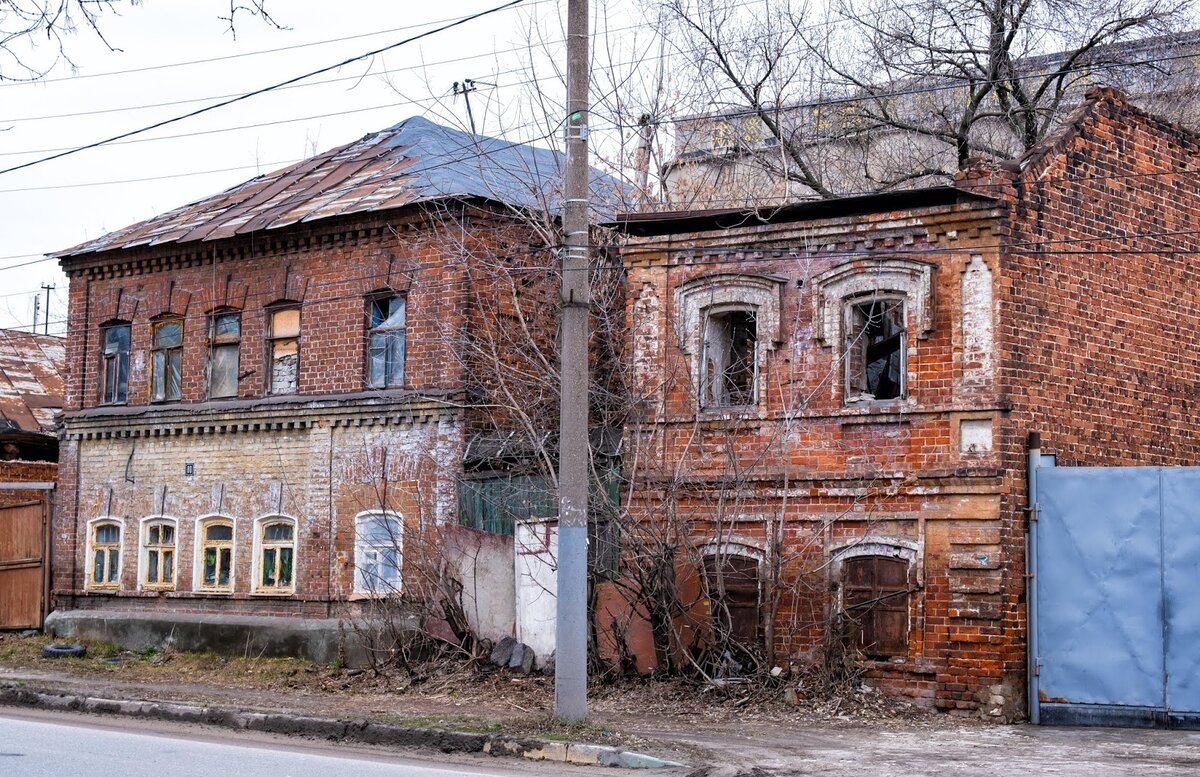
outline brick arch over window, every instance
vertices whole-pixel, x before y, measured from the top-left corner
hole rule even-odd
[[[887,541],[868,541],[849,546],[835,553],[833,571],[840,590],[840,610],[847,640],[852,647],[865,656],[876,658],[904,657],[908,655],[911,598],[915,590],[913,579],[917,549],[910,543],[899,544]]]
[[[703,548],[702,568],[712,627],[739,644],[756,646],[761,636],[761,602],[762,598],[761,581],[762,552],[754,547],[737,543],[708,544]]]

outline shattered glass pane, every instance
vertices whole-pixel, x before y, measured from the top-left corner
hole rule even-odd
[[[372,328],[403,328],[406,323],[406,306],[404,297],[395,297],[377,300],[372,305]]]
[[[170,525],[164,525],[161,527],[162,535],[162,540],[163,544],[174,544],[174,527]]]
[[[847,370],[847,400],[872,399],[895,399],[903,396],[904,309],[902,301],[884,299],[854,305],[850,308],[846,350]]]

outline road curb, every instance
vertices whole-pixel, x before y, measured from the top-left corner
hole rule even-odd
[[[529,760],[634,768],[657,768],[680,767],[684,764],[609,746],[511,737],[506,735],[469,733],[440,729],[423,729],[366,720],[344,720],[273,713],[266,713],[164,702],[112,699],[29,688],[10,684],[0,684],[0,705],[166,720],[321,739],[434,750],[444,753],[483,753],[498,757],[520,757]]]

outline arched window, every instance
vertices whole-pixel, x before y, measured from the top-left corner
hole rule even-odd
[[[843,608],[850,645],[869,657],[889,657],[908,655],[908,625],[910,590],[908,560],[892,556],[865,555],[846,559],[842,566]]]
[[[402,536],[403,528],[401,517],[388,513],[364,513],[355,519],[355,572],[354,593],[380,595],[398,593],[401,589]]]
[[[143,589],[156,590],[173,589],[175,584],[176,536],[176,521],[172,519],[155,517],[142,520],[141,578],[139,583]]]
[[[232,519],[218,516],[201,519],[197,525],[197,537],[196,588],[201,591],[232,593],[234,582],[234,523]]]
[[[272,516],[258,519],[255,541],[256,547],[256,572],[253,590],[264,593],[291,593],[295,587],[296,524],[293,519],[280,516]]]
[[[121,553],[122,523],[119,519],[103,518],[93,520],[90,524],[89,533],[88,570],[86,574],[87,588],[95,590],[116,590],[119,586],[121,567]]]

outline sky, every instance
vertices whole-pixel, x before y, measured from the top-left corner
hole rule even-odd
[[[40,284],[52,284],[49,332],[60,335],[65,329],[67,282],[55,262],[43,256],[148,218],[417,115],[466,126],[465,102],[453,94],[454,82],[474,79],[479,89],[470,96],[480,132],[557,147],[560,139],[515,104],[530,79],[527,30],[537,24],[547,45],[537,47],[545,62],[562,61],[560,14],[566,2],[527,0],[521,5],[281,89],[129,139],[0,175],[0,326],[30,328]],[[35,83],[0,82],[0,170],[121,134],[381,48],[464,16],[503,4],[503,0],[425,3],[372,0],[275,0],[267,5],[284,30],[243,15],[237,19],[235,36],[218,16],[230,6],[222,0],[148,0],[102,20],[102,32],[113,50],[85,31],[65,39],[73,68],[62,61]],[[545,63],[535,74],[553,92],[559,79]],[[33,56],[49,57],[43,42]]]

